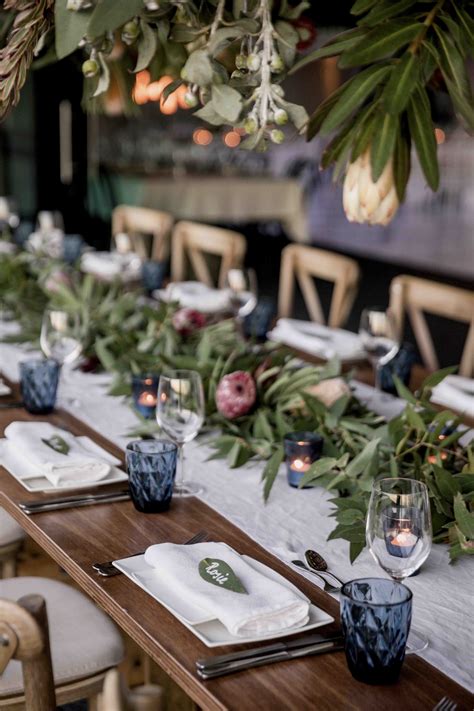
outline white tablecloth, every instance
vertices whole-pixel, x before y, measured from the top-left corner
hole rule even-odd
[[[186,445],[187,477],[204,485],[206,489],[200,498],[285,562],[302,555],[305,549],[310,548],[321,551],[336,574],[343,580],[366,576],[380,576],[384,575],[366,550],[351,567],[347,542],[341,540],[325,541],[336,523],[328,515],[332,508],[328,501],[330,495],[322,489],[299,490],[288,487],[283,466],[266,505],[262,501],[260,478],[263,463],[255,462],[231,471],[222,460],[205,461],[211,451],[202,439]],[[474,690],[472,678],[472,659],[474,632],[473,603],[474,559],[463,558],[453,565],[449,564],[448,546],[435,544],[420,574],[405,583],[414,591],[414,627],[429,638],[430,646],[421,656],[465,687]],[[68,372],[61,383],[61,397],[76,398],[80,404],[67,407],[76,416],[122,448],[131,438],[126,434],[137,425],[137,419],[127,403],[105,395],[111,376]],[[370,387],[357,384],[357,395],[383,414],[394,416],[403,406],[401,402],[386,395],[381,396]],[[0,371],[13,380],[18,379],[18,361],[26,357],[23,348],[0,343]],[[315,578],[310,576],[311,582],[318,584]]]

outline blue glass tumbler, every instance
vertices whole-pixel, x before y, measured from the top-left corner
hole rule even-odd
[[[19,366],[20,370],[20,384],[23,401],[26,409],[33,414],[47,414],[53,411],[55,405],[60,371],[60,366],[58,362],[52,359],[36,359],[27,361],[21,362]]]
[[[412,603],[412,592],[401,583],[391,580],[379,578],[366,578],[348,582],[341,588],[341,624],[344,637],[346,658],[350,671],[355,679],[370,684],[390,684],[397,681],[404,660],[407,641],[411,623]]]
[[[172,496],[177,462],[177,446],[172,442],[165,440],[139,440],[128,443],[126,450],[126,461],[129,480],[130,494],[135,507],[139,511],[146,513],[156,513],[165,511],[169,508]]]

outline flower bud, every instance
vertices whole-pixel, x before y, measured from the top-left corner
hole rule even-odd
[[[190,108],[193,108],[197,106],[198,102],[198,100],[196,96],[193,92],[189,91],[187,91],[184,96],[184,101],[186,105]]]
[[[247,58],[246,56],[242,54],[238,54],[236,57],[235,62],[236,67],[240,70],[248,68],[247,67]]]
[[[282,126],[288,123],[288,116],[287,112],[283,109],[277,109],[274,114],[274,120],[276,124]]]
[[[255,72],[259,70],[261,63],[261,59],[259,54],[253,53],[247,57],[247,67],[250,71]]]
[[[272,72],[277,73],[281,72],[284,68],[284,64],[282,59],[280,55],[276,54],[274,54],[271,61],[270,66]]]
[[[272,142],[276,144],[280,144],[284,142],[285,138],[284,132],[279,129],[273,129],[270,133],[270,138]]]
[[[123,42],[128,45],[133,44],[138,37],[140,32],[139,25],[136,20],[131,20],[124,25],[122,31],[121,37]]]
[[[256,119],[252,117],[250,117],[245,120],[244,124],[244,128],[245,132],[249,135],[255,134],[257,132],[258,128],[258,124]]]
[[[100,69],[98,62],[91,58],[83,62],[82,67],[82,71],[83,75],[87,78],[93,78],[99,73]]]
[[[392,220],[399,206],[399,202],[393,176],[393,161],[392,157],[386,164],[382,174],[376,182],[372,181],[370,151],[370,146],[362,155],[349,165],[344,182],[343,193],[343,205],[347,219],[351,222],[386,225]]]
[[[278,97],[283,98],[285,94],[284,89],[278,84],[272,84],[272,85],[271,89],[273,94]]]

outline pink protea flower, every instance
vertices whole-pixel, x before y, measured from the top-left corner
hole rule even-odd
[[[254,379],[248,372],[242,371],[236,371],[223,377],[218,385],[216,393],[216,404],[219,412],[228,419],[234,419],[248,413],[254,404],[256,399],[256,388]]]
[[[194,309],[188,308],[182,308],[175,312],[172,318],[172,322],[173,326],[177,332],[184,336],[187,336],[202,328],[206,325],[206,317],[200,312]]]

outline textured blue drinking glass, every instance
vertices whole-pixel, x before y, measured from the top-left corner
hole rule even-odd
[[[143,263],[141,273],[143,286],[146,291],[151,292],[162,287],[163,281],[166,275],[168,267],[167,261],[148,260]]]
[[[135,409],[146,419],[155,419],[156,415],[156,410],[159,376],[155,374],[132,375],[132,396]]]
[[[298,489],[300,483],[312,464],[320,458],[322,453],[324,441],[323,437],[318,433],[303,431],[288,433],[284,436],[284,447],[285,459],[287,467],[287,480],[289,485]]]
[[[24,404],[26,409],[33,414],[45,414],[50,413],[54,409],[60,372],[60,366],[58,362],[52,359],[41,360],[37,359],[21,362],[19,366],[20,370],[20,385]]]
[[[128,443],[126,450],[126,459],[129,482],[130,494],[136,510],[146,513],[155,513],[164,511],[168,509],[171,501],[176,471],[177,457],[177,446],[172,442],[165,440],[139,440]]]
[[[366,578],[348,582],[341,588],[341,622],[345,643],[345,650],[348,666],[355,679],[370,684],[392,684],[398,679],[404,659],[407,640],[411,622],[412,602],[412,592],[402,584],[392,580],[377,578]]]
[[[84,241],[82,236],[77,234],[68,234],[64,235],[63,242],[63,258],[66,263],[72,264],[78,260],[81,256],[84,245]]]

